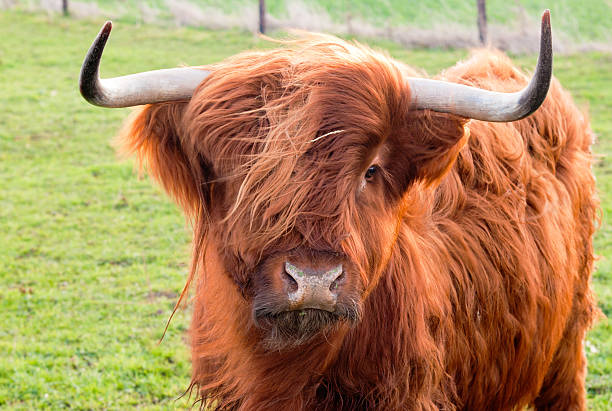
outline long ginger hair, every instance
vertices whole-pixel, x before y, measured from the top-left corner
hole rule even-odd
[[[591,168],[589,122],[555,80],[543,105],[534,115],[514,123],[486,123],[428,111],[412,111],[409,106],[410,90],[403,77],[417,72],[381,53],[328,36],[311,36],[272,51],[244,53],[217,64],[189,101],[152,104],[134,113],[119,138],[122,151],[133,154],[178,203],[194,226],[193,259],[188,284],[195,284],[194,311],[190,333],[193,365],[192,385],[206,406],[222,409],[516,409],[530,404],[584,407],[584,360],[580,342],[597,312],[588,285],[593,261],[592,238],[598,205]],[[260,344],[261,336],[250,309],[263,257],[299,246],[343,251],[355,269],[357,323],[344,323],[302,345],[275,350]],[[441,74],[447,80],[504,92],[522,89],[527,78],[500,53],[483,51]],[[379,167],[376,184],[364,185],[362,175],[373,163]]]

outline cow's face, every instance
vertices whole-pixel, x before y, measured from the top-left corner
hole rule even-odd
[[[490,121],[515,121],[536,111],[546,96],[552,73],[552,51],[549,12],[543,13],[541,49],[535,76],[521,92],[501,94],[466,86],[417,78],[409,69],[369,49],[320,34],[302,39],[282,50],[241,54],[209,68],[177,68],[102,80],[97,76],[101,55],[112,25],[107,21],[93,43],[81,68],[80,91],[90,103],[107,107],[123,107],[152,103],[132,117],[120,140],[126,152],[134,153],[195,222],[193,273],[204,271],[202,278],[231,280],[231,287],[221,281],[207,281],[198,289],[201,312],[193,318],[212,317],[215,305],[205,293],[212,289],[233,301],[249,304],[251,321],[234,328],[257,328],[266,346],[281,348],[298,345],[342,322],[357,323],[364,301],[384,273],[396,242],[405,226],[403,216],[421,205],[416,194],[435,185],[450,167],[467,138],[462,117]],[[209,323],[221,324],[241,316],[220,314]]]
[[[217,265],[209,275],[225,275],[231,278],[238,294],[250,304],[253,323],[259,330],[267,347],[279,349],[304,343],[316,335],[331,332],[340,324],[353,324],[359,321],[364,299],[383,274],[399,232],[402,219],[409,202],[406,193],[416,182],[433,183],[448,169],[464,139],[463,122],[448,115],[410,111],[408,89],[398,68],[370,54],[353,62],[339,49],[335,55],[326,49],[329,62],[321,67],[315,58],[297,65],[281,58],[261,64],[257,54],[216,71],[198,90],[182,116],[182,144],[194,174],[205,180],[198,201],[204,201],[206,218],[201,218],[207,253],[216,253]]]

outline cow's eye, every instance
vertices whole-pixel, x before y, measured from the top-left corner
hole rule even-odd
[[[379,168],[379,167],[375,165],[371,165],[367,170],[364,177],[366,181],[371,181],[377,172]]]

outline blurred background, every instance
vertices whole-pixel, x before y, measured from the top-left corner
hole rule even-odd
[[[159,341],[187,276],[191,231],[180,213],[160,189],[138,175],[131,161],[118,159],[110,142],[131,109],[99,109],[88,104],[78,95],[78,76],[83,57],[104,21],[112,18],[115,24],[101,67],[103,77],[161,68],[212,63],[247,49],[276,47],[257,33],[283,38],[289,28],[326,32],[360,40],[432,76],[469,55],[469,49],[484,44],[504,49],[519,66],[530,72],[535,66],[541,12],[551,8],[555,54],[554,73],[590,117],[597,139],[593,147],[597,160],[594,168],[602,201],[602,222],[594,244],[599,258],[592,282],[603,314],[612,316],[612,231],[609,217],[612,206],[612,47],[612,1],[468,0],[264,0],[81,0],[0,0],[0,409],[185,409],[194,401],[180,396],[188,386],[190,369],[186,336],[190,305],[178,310],[163,340]],[[609,410],[612,406],[612,323],[603,317],[589,334],[584,347],[589,361],[587,381],[590,410]]]
[[[553,8],[555,21],[555,47],[558,52],[575,52],[595,50],[611,51],[610,36],[612,25],[612,13],[609,0],[579,2],[568,0],[545,1],[539,0],[381,0],[143,0],[0,0],[4,8],[67,14],[75,18],[103,17],[124,20],[136,23],[199,27],[211,29],[240,29],[253,32],[293,28],[354,36],[384,38],[408,47],[469,47],[488,42],[499,48],[515,52],[537,52],[539,33],[539,18],[544,8]]]

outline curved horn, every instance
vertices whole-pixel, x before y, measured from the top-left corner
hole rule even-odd
[[[523,90],[513,93],[503,93],[490,91],[464,85],[434,80],[415,78],[407,78],[411,91],[411,98],[412,106],[417,109],[429,109],[434,111],[455,114],[463,117],[486,121],[503,122],[519,120],[531,114],[541,105],[545,98],[550,84],[552,73],[552,42],[549,10],[545,10],[542,17],[540,50],[536,70],[530,82]]]
[[[99,66],[103,50],[112,28],[112,23],[108,20],[102,28],[90,48],[86,56],[81,69],[79,83],[81,95],[91,104],[104,107],[125,107],[176,100],[187,100],[191,98],[194,91],[201,81],[209,75],[209,71],[190,68],[176,68],[151,71],[108,79],[99,79]]]

